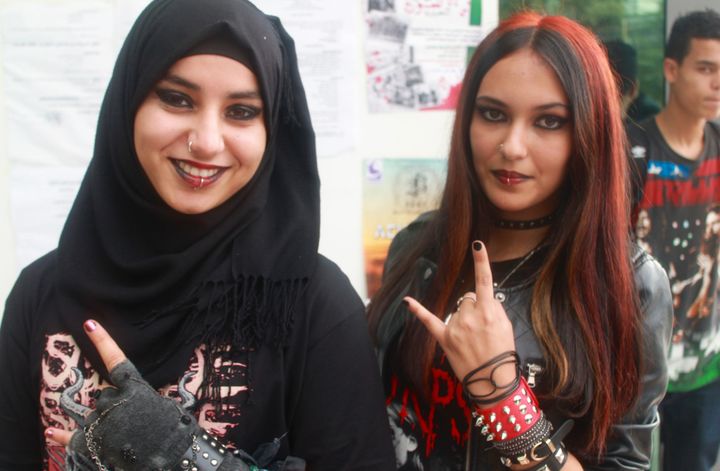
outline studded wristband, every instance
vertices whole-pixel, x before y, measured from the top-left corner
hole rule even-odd
[[[540,461],[533,467],[525,471],[560,471],[568,459],[567,449],[562,441],[572,428],[574,424],[574,420],[570,419],[563,423],[554,435],[534,447],[530,455],[537,461]],[[509,465],[504,463],[507,467]]]
[[[182,456],[180,461],[173,471],[210,471],[217,470],[229,454],[226,448],[206,432],[199,430],[199,434],[193,435],[191,445]]]

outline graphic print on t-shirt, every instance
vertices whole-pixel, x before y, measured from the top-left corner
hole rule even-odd
[[[720,160],[716,155],[698,162],[665,160],[661,161],[649,160],[643,199],[639,207],[635,231],[639,244],[656,258],[667,271],[673,295],[674,319],[672,343],[669,362],[670,381],[678,380],[684,373],[694,372],[702,360],[720,351],[720,337],[718,333],[718,317],[715,313],[717,296],[720,238]]]
[[[195,374],[186,384],[186,389],[196,397],[195,415],[200,426],[223,440],[225,445],[234,446],[229,433],[241,424],[241,406],[246,402],[248,393],[248,351],[234,351],[229,355],[229,348],[211,355],[212,371],[207,370],[205,346],[199,346],[190,360],[187,371]],[[60,396],[65,389],[77,381],[71,367],[81,369],[85,382],[74,400],[93,409],[95,405],[94,393],[97,389],[108,385],[101,379],[99,374],[82,355],[76,342],[68,333],[47,334],[43,356],[39,397],[41,419],[44,427],[50,426],[66,430],[74,430],[77,426],[60,407]],[[45,471],[63,471],[65,467],[65,448],[46,440]],[[169,385],[160,389],[160,394],[179,399],[176,385]],[[204,378],[210,378],[212,384],[203,383]]]
[[[456,377],[450,368],[445,355],[439,354],[431,370],[431,391],[427,402],[423,400],[393,373],[386,387],[387,391],[386,404],[396,456],[396,464],[401,471],[462,471],[464,467],[465,450],[469,435],[471,412],[464,398],[462,384]]]

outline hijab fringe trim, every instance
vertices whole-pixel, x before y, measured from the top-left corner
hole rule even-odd
[[[184,320],[176,338],[178,339],[169,351],[173,352],[186,344],[204,345],[203,352],[205,363],[203,382],[198,396],[215,404],[218,410],[225,406],[221,393],[222,388],[231,385],[223,384],[229,380],[212,366],[218,358],[226,359],[231,351],[248,351],[248,355],[262,345],[278,349],[288,345],[294,322],[296,309],[307,285],[308,278],[277,281],[255,276],[239,276],[235,282],[209,281],[202,284],[183,302],[152,313],[138,325],[141,328],[167,316],[179,316]],[[157,358],[154,364],[161,364],[167,358]],[[248,376],[248,394],[252,389]]]

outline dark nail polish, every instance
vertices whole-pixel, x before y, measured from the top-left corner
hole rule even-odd
[[[84,323],[84,327],[87,332],[92,332],[96,330],[97,326],[97,324],[92,320],[88,320]]]
[[[476,251],[478,251],[482,250],[483,246],[482,242],[478,241],[474,241],[472,245],[473,245],[473,249]]]

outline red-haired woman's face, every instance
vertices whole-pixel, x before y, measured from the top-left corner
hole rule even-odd
[[[558,205],[560,189],[565,179],[567,166],[572,146],[572,125],[568,99],[557,76],[545,61],[529,49],[522,49],[497,62],[484,77],[476,95],[475,109],[470,127],[470,140],[476,174],[483,191],[500,212],[500,216],[507,219],[522,220],[537,218],[551,213]]]

